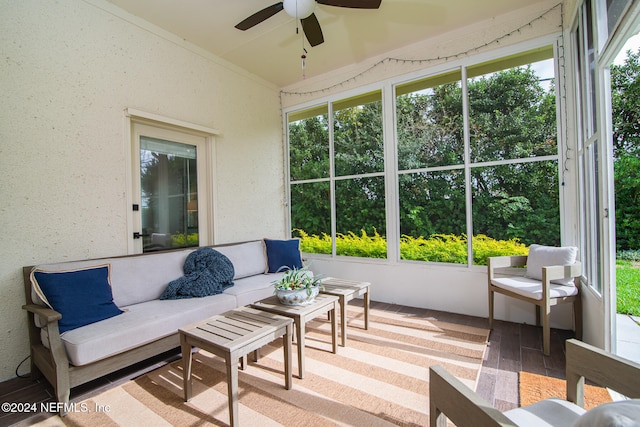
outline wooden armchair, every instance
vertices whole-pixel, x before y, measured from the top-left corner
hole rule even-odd
[[[585,378],[601,386],[610,388],[631,399],[640,399],[640,364],[619,357],[577,340],[566,340],[566,359],[567,401],[556,398],[548,399],[502,413],[439,365],[430,367],[429,386],[430,412],[430,427],[447,427],[447,418],[458,427],[518,426],[533,425],[569,426],[586,413],[595,416],[595,411],[600,411],[599,416],[604,413],[603,409],[607,407],[608,414],[615,413],[619,406],[619,402],[604,404],[587,412],[583,409],[584,405],[584,386]],[[629,404],[633,414],[640,416],[640,401],[630,399],[624,409],[628,414]]]
[[[488,293],[489,329],[493,329],[494,309],[494,293],[498,293],[535,304],[536,310],[536,323],[539,327],[542,322],[543,334],[543,351],[545,355],[550,355],[550,311],[552,306],[565,303],[573,303],[573,309],[576,338],[582,339],[582,310],[580,288],[581,264],[575,261],[576,248],[559,248],[531,245],[529,256],[512,256],[490,257],[488,261]],[[559,262],[563,265],[554,265]]]

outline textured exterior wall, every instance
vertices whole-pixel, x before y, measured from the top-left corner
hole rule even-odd
[[[29,354],[26,315],[20,307],[24,302],[21,267],[38,263],[127,254],[129,236],[127,230],[128,208],[127,153],[130,149],[125,134],[124,108],[132,108],[220,130],[223,135],[216,138],[214,181],[216,243],[284,236],[282,132],[278,88],[159,30],[150,27],[102,0],[26,1],[0,0],[0,172],[0,219],[3,241],[0,251],[0,381],[13,377],[17,364]],[[28,362],[19,372],[28,372]]]

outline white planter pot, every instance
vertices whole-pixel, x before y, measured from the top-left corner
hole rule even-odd
[[[285,305],[306,305],[312,303],[319,291],[319,286],[315,286],[309,290],[308,289],[292,290],[276,290],[275,294],[280,302]]]

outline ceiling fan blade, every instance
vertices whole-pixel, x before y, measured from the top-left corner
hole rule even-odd
[[[240,22],[234,27],[240,30],[246,30],[260,23],[274,15],[282,10],[283,10],[283,2],[278,2],[268,7],[263,9]]]
[[[349,8],[372,9],[378,9],[380,6],[382,0],[315,0],[318,2],[316,3],[332,6]]]
[[[313,13],[308,17],[301,20],[302,27],[307,39],[312,47],[320,44],[324,42],[323,34],[319,23],[315,15]]]

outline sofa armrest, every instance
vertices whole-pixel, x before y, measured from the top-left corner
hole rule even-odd
[[[68,383],[68,371],[69,361],[59,333],[58,322],[62,317],[60,313],[50,308],[35,304],[26,304],[21,307],[32,315],[30,330],[32,327],[34,331],[30,333],[32,356],[32,370],[34,363],[49,380],[53,384],[57,384],[60,380],[53,380],[55,371],[58,377],[66,378]],[[39,331],[44,328],[47,332],[48,346],[42,345]],[[36,326],[35,318],[36,316],[46,323],[40,327]]]
[[[62,315],[58,312],[50,308],[35,304],[27,304],[22,306],[22,308],[35,315],[39,316],[47,323],[56,322],[62,318]]]
[[[566,340],[566,366],[567,388],[567,399],[584,408],[584,383],[586,378],[603,387],[611,388],[629,398],[640,399],[640,364],[625,359],[575,339]]]
[[[479,427],[508,426],[515,426],[515,424],[481,397],[442,367],[438,365],[429,367],[430,427],[447,427],[447,419],[451,420],[456,426],[475,426]]]

